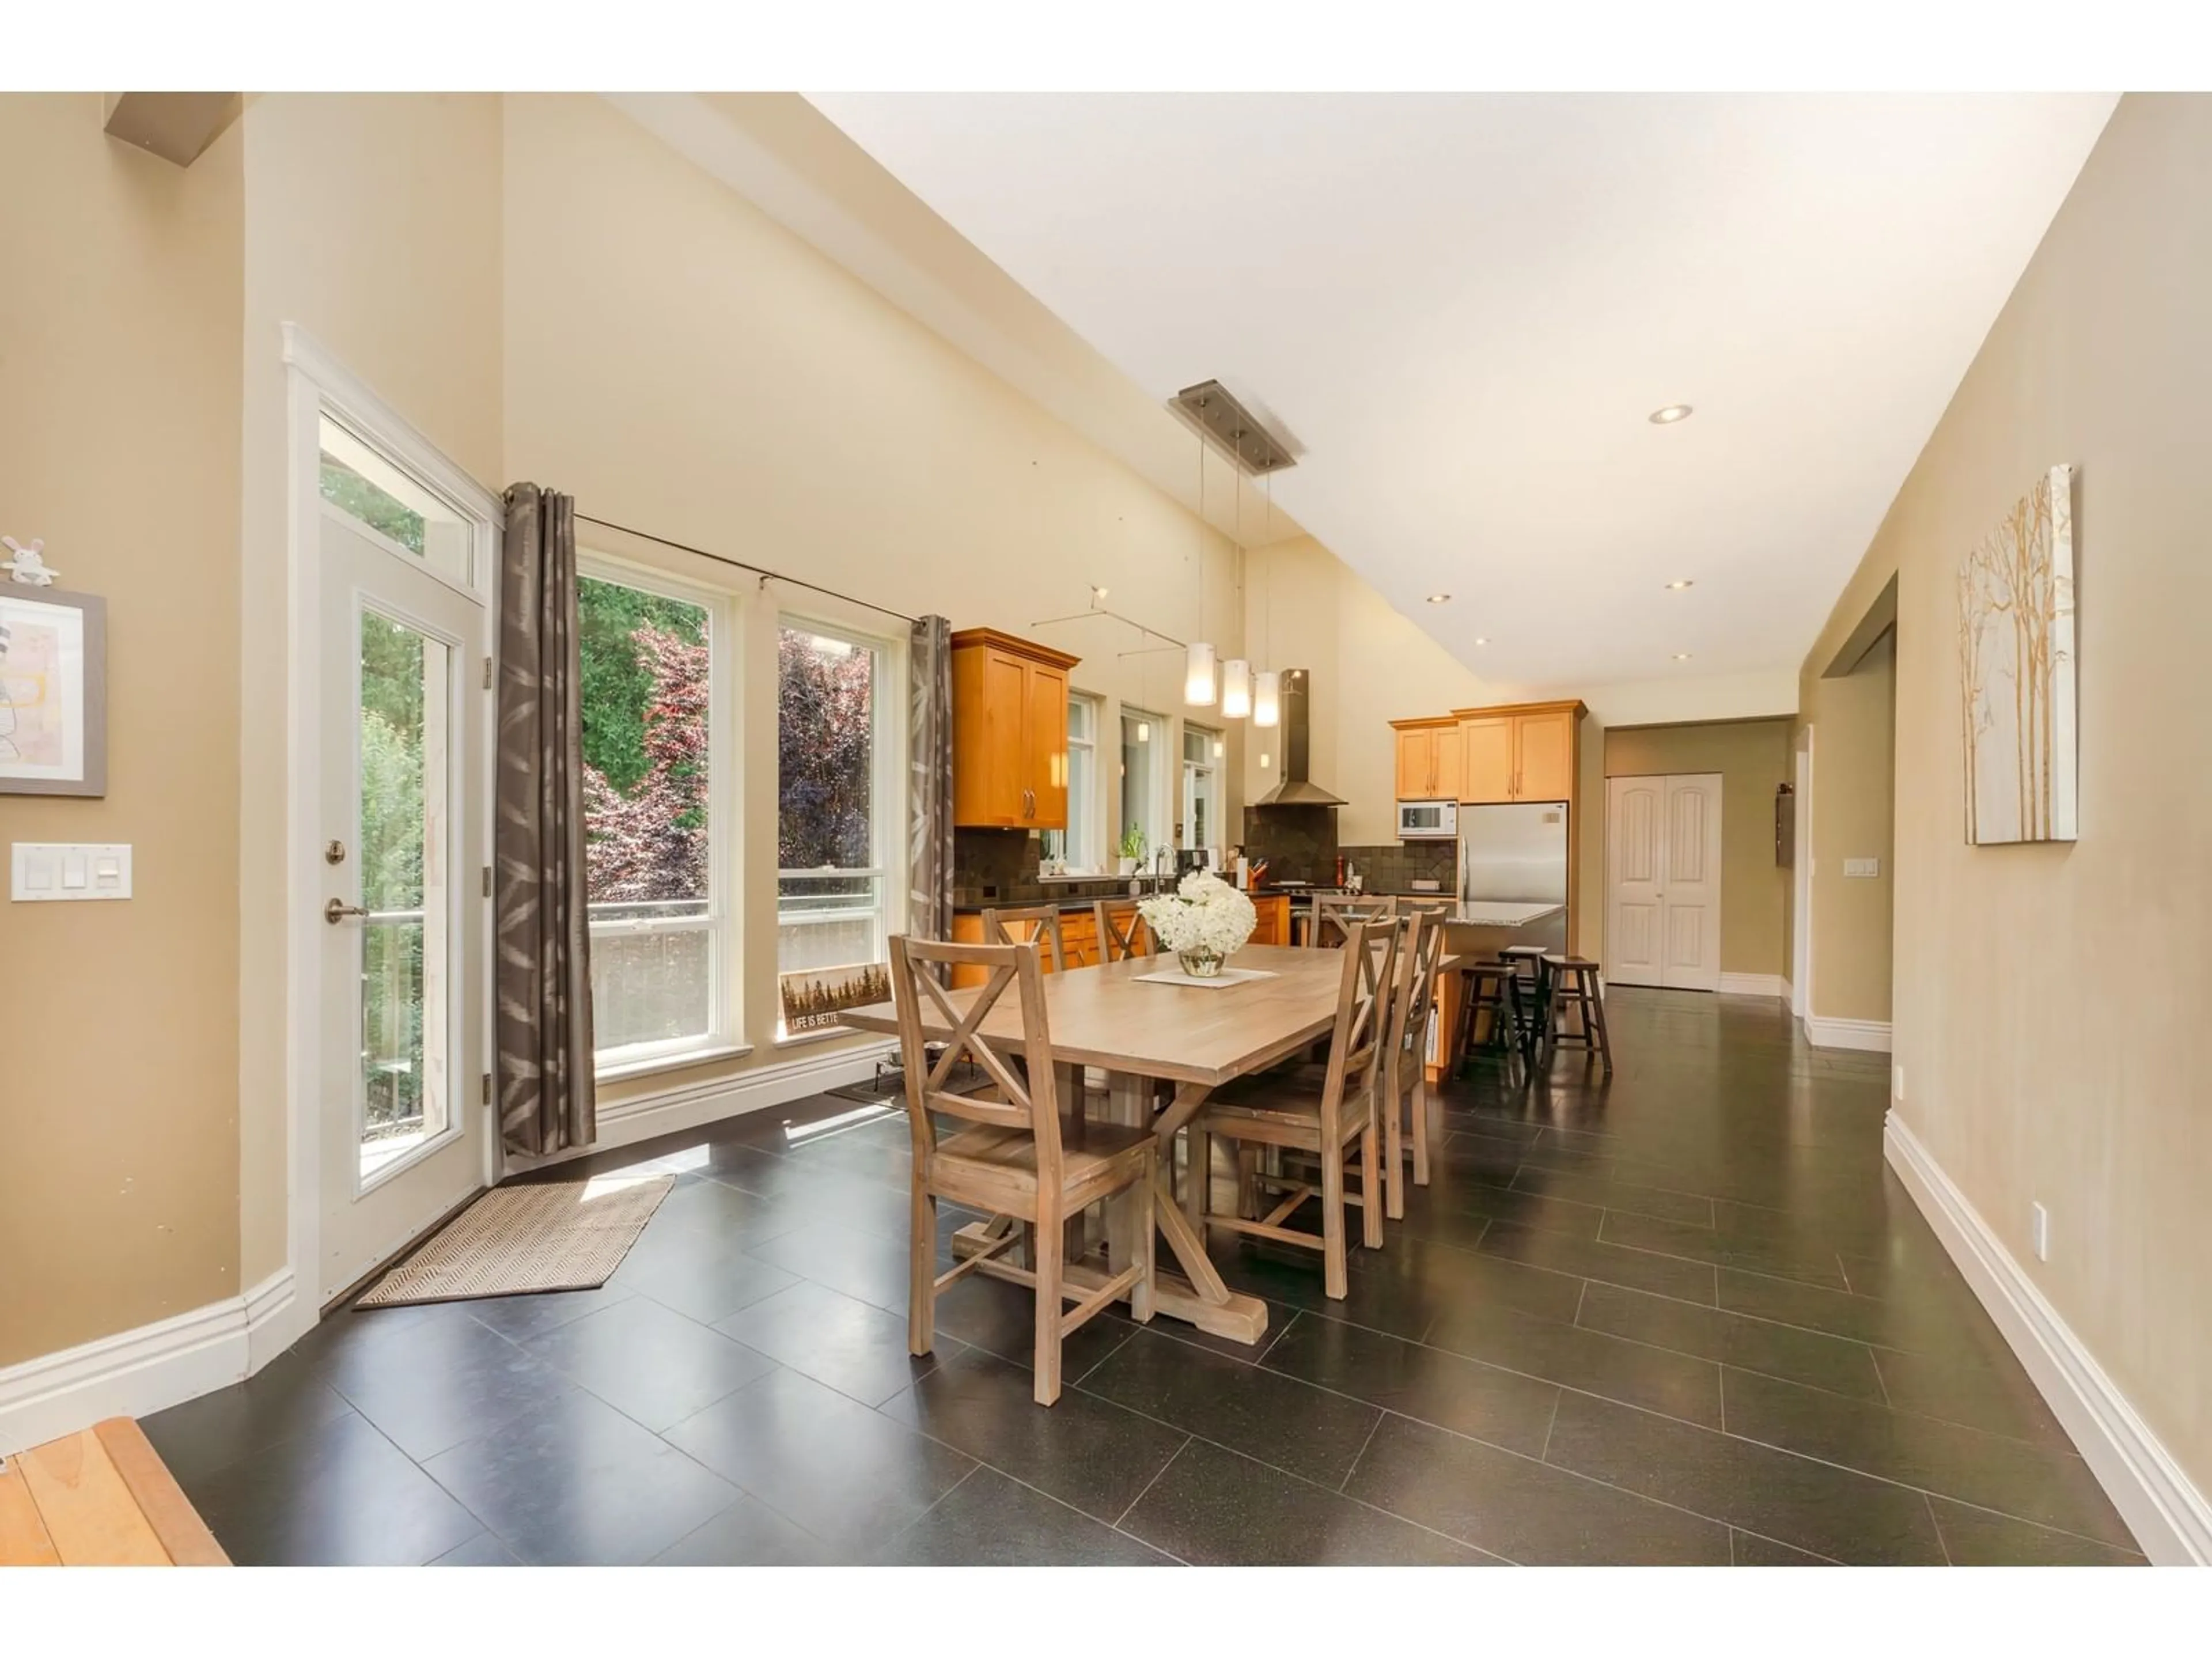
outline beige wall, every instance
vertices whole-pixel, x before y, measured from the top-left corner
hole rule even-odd
[[[1773,817],[1776,788],[1790,776],[1790,721],[1759,720],[1607,730],[1602,737],[1606,776],[1717,773],[1723,778],[1723,861],[1721,904],[1721,969],[1724,973],[1787,975],[1784,928],[1790,873],[1774,860]],[[1600,812],[1605,798],[1601,793],[1594,804]]]
[[[1895,904],[1894,836],[1897,706],[1896,640],[1884,635],[1850,673],[1830,678],[1823,673],[1875,595],[1858,604],[1856,582],[1850,605],[1841,605],[1821,636],[1801,682],[1801,714],[1795,727],[1796,741],[1810,744],[1814,757],[1810,834],[1812,930],[1808,1012],[1820,1018],[1890,1022],[1893,997],[1893,918]],[[1845,876],[1845,860],[1876,860],[1879,872],[1872,878]]]
[[[2206,468],[2203,387],[2212,376],[2211,97],[2125,97],[1906,482],[1807,667],[1815,672],[1893,570],[1900,579],[1896,647],[1895,1047],[1905,1087],[1896,1109],[2203,1492],[2212,1488],[2212,1121],[2202,1075],[2203,1010],[2212,1005],[2212,702],[2206,698],[2202,617],[2212,611],[2212,471]],[[1973,848],[1965,846],[1954,646],[1956,562],[2047,466],[2076,465],[2081,835],[2075,844]],[[1808,682],[1819,802],[1880,769],[1832,758],[1832,700],[1851,681]],[[2027,1240],[2031,1203],[2051,1214],[2051,1260],[2038,1262]],[[1816,903],[1814,942],[1826,964],[1827,921]]]
[[[290,597],[288,574],[286,386],[280,328],[297,323],[467,472],[495,491],[502,488],[501,279],[501,100],[496,95],[269,94],[252,100],[240,123],[245,148],[243,637],[251,641],[283,640]],[[248,1016],[240,1058],[240,1228],[245,1283],[252,1285],[285,1262],[288,1179],[284,1062],[286,957],[286,665],[281,649],[253,649],[242,655],[244,831],[240,847],[241,997]]]
[[[186,172],[104,136],[100,94],[0,96],[0,530],[24,543],[40,536],[67,587],[106,597],[108,619],[108,793],[100,800],[0,795],[0,841],[113,841],[134,845],[134,897],[124,902],[0,906],[0,1366],[230,1297],[238,1290],[237,733],[240,138],[234,127]]]
[[[1192,515],[598,98],[518,95],[505,100],[505,470],[574,493],[580,511],[852,592],[907,613],[943,612],[958,627],[988,625],[1036,637],[1083,656],[1073,684],[1109,699],[1102,769],[1115,795],[1112,740],[1119,701],[1181,715],[1179,655],[1121,656],[1146,641],[1109,621],[1037,629],[1036,622],[1085,610],[1090,583],[1109,586],[1112,607],[1182,639],[1200,629],[1200,526]],[[777,608],[903,634],[903,624],[791,588],[761,589],[744,575],[584,525],[580,538],[600,550],[734,589],[748,645],[742,762],[747,779],[772,779],[776,766],[773,657]],[[747,1060],[691,1068],[688,1081],[777,1061],[774,929],[746,927],[744,1035],[759,1047]],[[746,790],[743,904],[752,916],[774,915],[774,790]],[[1242,644],[1236,561],[1229,541],[1206,532],[1203,629],[1227,656]],[[1240,738],[1232,732],[1224,775],[1236,823]],[[610,1103],[669,1085],[665,1077],[609,1087]]]

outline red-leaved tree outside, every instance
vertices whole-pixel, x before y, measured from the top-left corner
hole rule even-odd
[[[708,649],[647,623],[630,635],[651,669],[652,689],[642,739],[647,769],[628,794],[617,791],[597,769],[585,765],[584,793],[590,836],[587,848],[587,895],[593,902],[696,900],[708,896],[708,848],[705,805],[708,772],[707,721],[709,666]]]

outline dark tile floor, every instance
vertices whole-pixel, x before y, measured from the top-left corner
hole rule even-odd
[[[1771,1002],[1620,989],[1610,1001],[1620,1070],[1607,1082],[1570,1060],[1530,1089],[1486,1072],[1450,1090],[1435,1177],[1380,1253],[1355,1252],[1349,1297],[1327,1300],[1316,1257],[1225,1242],[1217,1254],[1225,1277],[1272,1304],[1268,1338],[1257,1349],[1104,1316],[1070,1340],[1062,1401],[1048,1412],[1030,1401],[1028,1293],[973,1277],[944,1296],[934,1355],[905,1352],[904,1118],[826,1098],[599,1161],[611,1168],[656,1156],[678,1183],[611,1284],[593,1292],[337,1315],[252,1381],[155,1417],[147,1431],[233,1557],[246,1563],[2123,1563],[2140,1561],[2130,1535],[1881,1159],[1886,1060],[1808,1049]]]

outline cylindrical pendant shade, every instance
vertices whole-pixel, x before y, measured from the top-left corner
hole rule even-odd
[[[1210,707],[1215,703],[1217,695],[1215,673],[1216,659],[1214,647],[1208,642],[1198,641],[1188,645],[1185,700],[1188,705],[1194,707]]]
[[[1252,706],[1252,676],[1249,660],[1231,658],[1222,664],[1221,696],[1221,712],[1226,718],[1241,719],[1249,715]]]
[[[1273,727],[1279,725],[1280,717],[1279,672],[1273,671],[1261,671],[1255,678],[1250,718],[1256,727]]]

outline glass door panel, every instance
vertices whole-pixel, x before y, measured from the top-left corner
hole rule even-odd
[[[357,716],[361,918],[360,1168],[364,1182],[443,1133],[448,1124],[452,1077],[447,1006],[453,981],[447,793],[453,759],[447,740],[447,712],[454,700],[453,648],[397,619],[365,607],[361,615]]]

